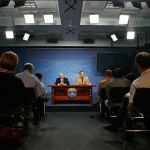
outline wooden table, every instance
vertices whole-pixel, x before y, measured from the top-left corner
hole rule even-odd
[[[56,101],[88,101],[91,105],[92,103],[92,88],[96,86],[97,85],[48,85],[48,87],[51,87],[51,94],[52,100],[52,104],[55,104]]]

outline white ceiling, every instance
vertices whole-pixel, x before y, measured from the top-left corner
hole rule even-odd
[[[124,8],[113,7],[112,2],[117,0],[106,1],[100,0],[57,0],[27,0],[25,4],[35,4],[36,8],[28,7],[24,7],[14,8],[14,2],[11,0],[8,6],[0,8],[0,39],[6,38],[4,34],[6,29],[11,29],[15,31],[16,39],[21,37],[24,32],[30,32],[33,38],[39,37],[43,40],[47,41],[47,38],[58,38],[58,40],[65,40],[63,41],[71,40],[75,41],[82,40],[86,38],[100,39],[103,38],[109,38],[112,33],[116,33],[119,36],[125,35],[128,30],[134,30],[138,33],[145,33],[150,34],[150,10],[144,1],[147,0],[141,0],[143,9],[140,9],[133,7],[130,1],[134,0],[122,0],[125,4]],[[91,25],[89,21],[89,14],[96,13],[100,14],[100,24]],[[121,13],[130,15],[130,17],[128,25],[119,25],[118,22],[119,16]],[[43,14],[49,12],[54,14],[54,24],[45,24],[43,18]],[[27,13],[33,13],[35,17],[35,24],[26,24],[23,15]],[[70,8],[69,5],[74,5]],[[66,3],[64,2],[68,2],[68,6]]]

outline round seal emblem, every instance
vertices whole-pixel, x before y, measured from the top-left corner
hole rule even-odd
[[[67,93],[69,97],[76,97],[77,93],[77,90],[74,88],[69,88]]]

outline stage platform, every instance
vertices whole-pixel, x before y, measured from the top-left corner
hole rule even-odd
[[[51,106],[46,106],[46,111],[51,112],[98,112],[99,110],[99,108],[97,108],[90,104],[71,103],[57,103],[59,104],[49,105]]]

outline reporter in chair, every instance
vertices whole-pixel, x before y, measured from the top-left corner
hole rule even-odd
[[[33,76],[34,67],[32,63],[26,63],[24,66],[24,71],[20,73],[16,74],[16,77],[20,78],[23,82],[26,89],[27,88],[34,88],[35,92],[36,92],[36,96],[37,98],[42,97],[43,93],[44,95],[40,81],[34,74]]]
[[[0,94],[1,99],[0,104],[0,113],[16,114],[20,114],[21,111],[22,113],[24,98],[25,98],[24,94],[25,88],[23,83],[20,79],[15,76],[14,77],[14,73],[17,67],[19,60],[17,54],[11,51],[6,51],[8,52],[4,52],[0,58],[0,88],[1,96]]]

